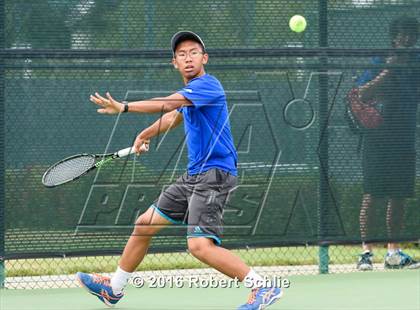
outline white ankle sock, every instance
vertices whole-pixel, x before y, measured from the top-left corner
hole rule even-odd
[[[111,285],[114,295],[118,295],[122,293],[130,278],[132,274],[133,273],[127,272],[125,271],[118,266],[118,267],[114,275],[112,276],[111,281]]]
[[[250,269],[249,273],[248,273],[243,281],[246,287],[254,289],[255,288],[266,287],[271,285],[263,278],[252,269]]]

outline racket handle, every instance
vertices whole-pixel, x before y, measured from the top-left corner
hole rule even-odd
[[[117,152],[117,156],[120,157],[125,157],[127,156],[135,153],[135,151],[133,147],[130,147],[123,149]],[[144,152],[147,152],[149,149],[148,145],[144,144],[141,146],[141,150]]]

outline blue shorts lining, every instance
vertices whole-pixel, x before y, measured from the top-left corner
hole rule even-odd
[[[164,218],[170,222],[174,224],[180,225],[184,224],[182,221],[178,221],[171,218],[160,210],[159,209],[156,205],[152,204],[154,205],[151,205],[151,206],[160,216]]]
[[[206,234],[197,234],[193,233],[195,234],[189,234],[188,233],[187,238],[204,237],[209,238],[215,240],[217,245],[221,245],[222,242],[221,239],[214,235]]]

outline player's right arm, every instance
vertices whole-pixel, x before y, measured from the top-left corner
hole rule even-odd
[[[160,133],[164,133],[178,126],[183,120],[182,112],[177,110],[173,110],[173,111],[166,113],[154,123],[150,126],[143,130],[137,137],[135,141],[133,146],[136,153],[139,154],[141,145],[145,143],[149,143],[150,139],[160,134]]]

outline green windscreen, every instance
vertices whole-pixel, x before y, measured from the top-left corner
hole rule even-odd
[[[4,47],[1,52],[4,158],[3,184],[4,230],[3,238],[5,257],[101,254],[120,252],[131,233],[136,218],[152,204],[163,190],[186,171],[187,151],[183,126],[152,140],[149,154],[120,160],[74,182],[52,189],[44,188],[41,183],[42,174],[52,164],[73,154],[113,152],[131,145],[137,134],[162,115],[124,114],[119,117],[99,115],[89,99],[89,94],[110,92],[115,99],[132,101],[168,95],[183,87],[182,79],[171,63],[170,39],[176,31],[193,30],[203,38],[210,57],[205,70],[220,80],[226,92],[233,136],[238,153],[238,186],[225,209],[223,245],[230,247],[339,243],[346,244],[364,241],[417,241],[420,235],[420,162],[416,150],[420,145],[418,112],[420,76],[419,42],[409,49],[393,50],[389,29],[394,20],[404,15],[420,20],[420,1],[361,1],[219,0],[215,1],[153,0],[98,1],[54,0],[7,0],[2,3]],[[383,114],[383,122],[379,127],[354,133],[345,116],[348,92],[370,73],[373,78],[383,70],[390,70],[392,78],[381,91],[376,103]],[[174,226],[162,231],[155,239],[151,251],[174,251],[186,248],[185,226]],[[307,29],[300,33],[292,32],[287,24],[294,14],[304,15],[307,21]],[[370,202],[368,223],[361,209]],[[389,57],[399,57],[394,63]]]

